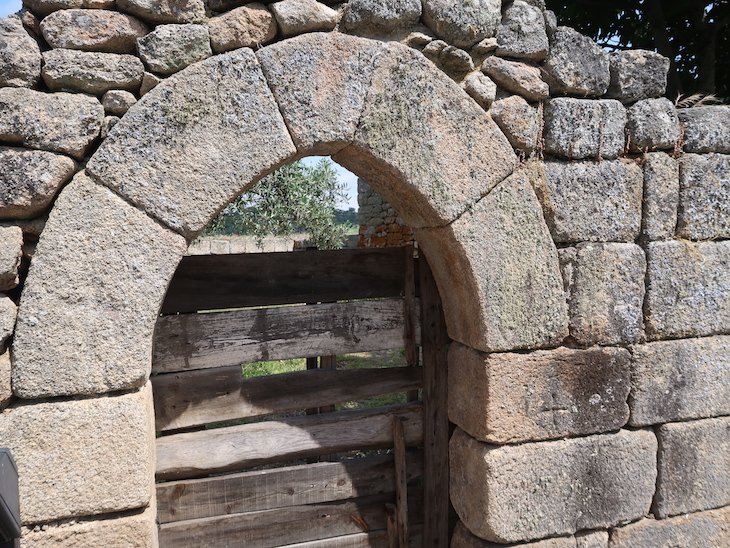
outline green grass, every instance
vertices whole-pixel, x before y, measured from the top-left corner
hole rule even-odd
[[[268,361],[245,364],[242,367],[242,373],[244,378],[251,378],[269,375],[287,373],[306,370],[306,360],[302,358],[300,359],[294,359],[274,361]]]

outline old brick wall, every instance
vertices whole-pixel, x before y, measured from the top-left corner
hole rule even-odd
[[[730,540],[730,106],[679,108],[663,97],[669,61],[651,52],[629,51],[608,55],[589,39],[558,24],[540,0],[482,0],[477,6],[449,0],[351,0],[345,4],[299,0],[244,5],[226,0],[150,1],[26,0],[23,12],[0,20],[0,400],[0,445],[11,447],[19,463],[26,546],[99,546],[123,538],[129,546],[154,546],[153,415],[148,383],[151,329],[169,277],[189,243],[235,189],[298,155],[331,154],[372,183],[377,193],[362,193],[369,209],[362,245],[398,244],[414,235],[432,262],[445,302],[450,335],[449,417],[458,427],[451,441],[451,498],[460,519],[452,546],[493,545],[651,547],[673,544],[724,547]],[[322,117],[311,117],[311,105],[326,105]],[[375,39],[353,42],[348,34]],[[435,66],[450,78],[429,73]]]

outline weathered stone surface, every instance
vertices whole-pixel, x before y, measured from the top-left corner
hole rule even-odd
[[[699,155],[693,154],[684,154],[680,160],[679,216],[677,228],[677,236],[693,240],[700,240],[720,238],[730,238],[730,155],[714,154]]]
[[[652,510],[656,517],[660,518],[697,511],[713,509],[730,504],[730,417],[722,417],[688,422],[660,425],[657,430],[659,444],[657,489]]]
[[[630,355],[627,350],[618,348],[597,348],[586,350],[573,350],[565,348],[521,354],[503,353],[483,354],[454,342],[449,351],[449,419],[473,437],[491,443],[501,444],[543,440],[605,432],[621,428],[628,421],[629,411],[626,402],[630,387]]]
[[[513,147],[525,154],[529,155],[535,150],[538,142],[540,126],[537,109],[528,104],[522,97],[515,95],[497,101],[492,105],[491,114],[495,121],[505,134]]]
[[[482,40],[476,44],[472,47],[471,52],[477,55],[485,55],[493,52],[497,50],[498,44],[496,37],[490,37]]]
[[[542,176],[531,163],[527,170],[518,172],[502,183],[448,227],[416,231],[416,236],[430,262],[442,295],[449,333],[453,339],[476,349],[487,351],[500,351],[558,345],[567,334],[567,311],[556,251],[544,221],[538,202],[530,185],[530,179]]]
[[[13,219],[30,218],[39,214],[47,208],[61,186],[71,178],[76,168],[76,163],[68,157],[48,152],[9,147],[0,147],[0,219]]]
[[[601,96],[607,91],[610,81],[610,65],[609,56],[591,39],[568,27],[558,27],[551,37],[550,50],[543,66],[544,72],[552,92],[581,96]]]
[[[631,410],[630,425],[645,426],[660,423],[710,417],[730,414],[730,337],[726,336],[655,342],[633,347],[632,395],[629,402]]]
[[[286,122],[287,126],[298,149],[309,154],[326,155],[337,152],[352,141],[363,109],[373,75],[376,60],[387,51],[385,46],[379,42],[333,33],[317,33],[302,36],[275,44],[261,50],[257,54],[262,69]]]
[[[273,16],[263,4],[251,3],[210,19],[208,24],[213,52],[219,53],[240,48],[254,48],[271,41],[276,37],[277,25]]]
[[[545,162],[547,177],[541,180],[542,185],[535,188],[542,203],[548,225],[555,241],[559,243],[574,243],[584,241],[596,241],[633,242],[639,234],[641,219],[643,175],[641,168],[632,161],[617,160],[598,162],[569,162],[549,161]]]
[[[447,46],[439,52],[439,61],[443,69],[449,74],[462,74],[470,72],[474,69],[474,64],[470,54],[466,51],[453,46]]]
[[[610,57],[610,66],[611,80],[608,95],[627,103],[649,98],[657,98],[663,96],[666,90],[667,76],[670,65],[669,59],[655,52],[643,50],[631,50],[612,53]]]
[[[434,63],[438,63],[438,61],[440,54],[448,45],[445,41],[441,40],[433,40],[422,49],[422,53]]]
[[[641,100],[628,109],[628,118],[629,142],[632,151],[639,151],[669,149],[674,149],[679,141],[680,135],[679,120],[673,103],[665,98]]]
[[[622,431],[618,433],[548,442],[530,443],[514,446],[498,446],[481,443],[457,429],[450,442],[450,479],[451,499],[462,522],[477,536],[499,543],[515,542],[550,536],[570,534],[582,529],[605,528],[642,517],[649,511],[656,478],[656,462],[657,440],[651,431]]]
[[[138,49],[140,57],[150,71],[165,75],[173,74],[193,63],[204,59],[212,55],[208,29],[205,25],[189,24],[171,24],[157,26],[154,31],[138,40]]]
[[[115,0],[24,0],[23,5],[28,8],[34,13],[40,16],[44,16],[58,10],[71,9],[113,9],[115,4]]]
[[[26,548],[61,548],[73,546],[75,548],[123,547],[130,548],[153,548],[157,546],[157,526],[155,522],[156,516],[154,506],[149,506],[146,511],[112,519],[75,522],[30,529],[26,528],[22,534],[21,547]]]
[[[137,99],[133,94],[127,91],[119,90],[110,90],[105,93],[102,99],[102,104],[107,114],[122,116],[136,103]],[[105,119],[105,126],[106,124],[106,117]]]
[[[139,386],[144,383],[150,372],[152,336],[158,309],[168,282],[186,248],[183,238],[167,230],[108,190],[81,174],[59,196],[43,233],[21,300],[21,308],[15,333],[13,383],[15,394],[24,398],[32,398],[79,394],[97,394]],[[49,375],[55,379],[53,383],[46,382]]]
[[[116,3],[119,10],[135,15],[146,21],[157,23],[196,23],[205,21],[205,6],[203,0],[117,0]]]
[[[699,243],[668,241],[650,243],[647,247],[648,269],[648,280],[646,304],[646,324],[647,336],[652,339],[690,337],[727,333],[730,329],[730,241]]]
[[[550,40],[558,29],[558,23],[556,14],[551,10],[544,10],[545,26],[547,34]]]
[[[730,105],[717,105],[715,106],[701,106],[679,110],[678,115],[684,129],[684,151],[692,153],[700,153],[713,152],[730,154]]]
[[[568,295],[570,326],[570,335],[578,344],[588,346],[595,344],[623,344],[637,342],[643,334],[642,309],[645,291],[644,284],[646,269],[646,260],[642,249],[638,245],[627,243],[587,243],[571,248],[560,249],[559,256]]]
[[[540,101],[549,97],[549,87],[542,79],[538,68],[527,64],[509,61],[494,56],[488,58],[483,62],[482,71],[488,75],[501,86],[507,90],[518,94],[531,101]]]
[[[43,53],[44,64],[42,73],[44,81],[51,90],[76,90],[91,94],[100,95],[111,89],[118,89],[137,92],[140,86],[144,70],[142,63],[138,58],[132,55],[81,51],[66,49],[55,49]]]
[[[101,139],[106,139],[115,125],[120,121],[120,117],[111,115],[105,117],[102,129],[100,135]]]
[[[673,239],[677,222],[677,213],[679,205],[679,163],[668,154],[657,152],[646,154],[644,158],[644,193],[643,202],[642,233],[643,237],[649,240]]]
[[[476,73],[467,77],[463,83],[464,90],[484,109],[488,110],[495,99],[497,88],[495,83],[487,76],[480,73]]]
[[[336,161],[356,173],[368,173],[371,185],[396,208],[408,226],[416,228],[442,226],[456,218],[512,172],[517,160],[507,140],[490,117],[463,92],[456,83],[436,68],[419,53],[401,44],[389,43],[385,52],[378,60],[371,87],[353,144],[334,157]]]
[[[270,8],[276,18],[280,30],[285,37],[316,31],[330,31],[334,29],[339,19],[339,15],[337,11],[315,0],[282,0],[271,5]],[[420,14],[420,2],[419,4],[419,16]]]
[[[0,227],[0,291],[10,290],[19,284],[18,271],[22,254],[22,249],[23,239],[22,230],[18,227],[11,226],[9,227]]]
[[[485,38],[494,36],[501,20],[501,0],[472,0],[468,2],[461,0],[423,0],[423,20],[438,36],[452,45],[462,48],[468,48]]]
[[[516,0],[511,4],[504,11],[501,25],[497,33],[498,46],[497,54],[502,56],[540,61],[546,58],[549,49],[549,45],[545,27],[545,21],[542,10],[522,0]]]
[[[5,446],[11,449],[17,464],[19,475],[21,518],[25,525],[66,518],[90,515],[143,507],[150,501],[154,485],[154,417],[150,385],[142,390],[121,396],[34,404],[9,409],[0,414],[0,436]],[[67,363],[66,367],[73,368],[73,363]]]
[[[613,100],[592,100],[569,98],[555,98],[547,102],[545,109],[545,152],[570,159],[615,159],[622,153],[625,147],[625,128],[627,120],[626,110],[620,102]]]
[[[167,79],[130,110],[89,161],[86,171],[169,226],[191,238],[204,228],[219,208],[241,192],[244,187],[293,157],[296,151],[277,106],[252,51],[247,49],[229,54],[211,57]]]
[[[145,72],[143,76],[140,88],[140,96],[144,96],[161,82],[163,79],[149,72]]]
[[[373,35],[386,34],[398,30],[410,27],[417,24],[422,12],[421,0],[397,0],[386,2],[379,0],[351,0],[346,5],[343,16],[343,22],[346,29],[350,31],[367,35]]]
[[[680,546],[700,546],[708,548],[725,548],[730,537],[730,506],[722,509],[659,520],[651,519],[645,519],[611,531],[609,548],[650,548]]]
[[[134,53],[136,49],[136,39],[148,33],[147,27],[135,18],[125,14],[107,10],[65,9],[54,12],[41,21],[41,30],[44,38],[52,48],[62,48],[89,51],[120,53]]]
[[[0,354],[0,410],[4,409],[8,404],[12,398],[11,377],[11,367],[10,352],[5,352],[4,354]],[[0,343],[0,350],[2,350],[2,346]],[[2,314],[1,309],[0,314]]]
[[[31,148],[64,153],[79,159],[83,158],[90,145],[98,135],[103,118],[103,107],[97,99],[85,95],[64,93],[49,94],[23,88],[1,88],[0,93],[0,111],[3,115],[0,119],[0,140],[6,143],[22,145]]]
[[[435,39],[432,35],[426,32],[416,31],[410,33],[402,42],[409,46],[420,49],[427,45]],[[424,26],[424,30],[427,30]]]
[[[39,80],[41,68],[41,55],[39,47],[35,40],[27,33],[20,18],[15,15],[0,18],[0,86],[33,87]]]
[[[11,299],[0,293],[0,352],[3,352],[5,343],[13,333],[17,314],[17,307]]]
[[[574,537],[562,537],[546,539],[533,542],[506,545],[494,543],[479,538],[470,533],[463,523],[459,522],[454,531],[451,541],[450,548],[506,548],[518,546],[522,548],[576,548],[576,542]]]

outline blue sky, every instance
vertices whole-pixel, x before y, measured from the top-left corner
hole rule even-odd
[[[13,13],[17,12],[21,7],[21,0],[0,0],[0,16],[4,16]]]

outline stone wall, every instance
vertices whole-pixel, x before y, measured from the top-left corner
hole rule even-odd
[[[390,247],[406,245],[414,241],[413,231],[401,219],[394,207],[364,181],[358,178],[358,214],[359,224],[358,247]]]
[[[451,441],[451,498],[460,518],[452,546],[656,546],[665,543],[722,547],[730,541],[730,106],[678,109],[663,96],[669,60],[643,50],[606,54],[594,42],[559,24],[541,1],[353,0],[333,7],[311,0],[242,5],[229,0],[100,0],[26,0],[22,13],[0,20],[0,400],[0,443],[13,449],[19,469],[26,546],[154,545],[154,428],[148,376],[152,331],[165,288],[187,246],[228,199],[282,163],[307,155],[328,154],[368,180],[413,229],[436,274],[452,339],[449,368],[449,417],[458,427]]]

